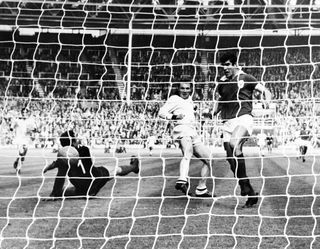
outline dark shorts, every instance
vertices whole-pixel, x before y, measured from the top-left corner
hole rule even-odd
[[[109,172],[107,168],[101,167],[92,167],[92,177],[90,174],[86,175],[82,175],[81,177],[75,177],[70,178],[70,182],[74,185],[78,194],[83,194],[85,195],[89,193],[89,195],[96,195],[105,184],[112,179]]]

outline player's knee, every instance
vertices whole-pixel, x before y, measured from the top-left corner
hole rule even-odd
[[[239,146],[239,145],[235,147],[234,150],[234,156],[236,156],[236,157],[241,155],[242,154],[243,154],[241,146]]]
[[[230,147],[231,147],[235,149],[239,144],[240,143],[236,140],[231,140],[230,143]]]
[[[238,156],[242,154],[243,153],[242,150],[242,143],[240,143],[237,141],[232,141],[230,142],[230,146],[232,149],[232,153],[234,156]]]
[[[185,162],[189,162],[191,160],[192,156],[190,155],[184,155],[181,160],[181,161]]]

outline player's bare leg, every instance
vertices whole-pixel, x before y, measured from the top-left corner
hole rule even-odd
[[[230,149],[232,150],[233,156],[235,160],[234,170],[235,176],[239,179],[239,183],[241,191],[241,195],[244,196],[249,196],[244,206],[242,207],[248,208],[246,207],[251,207],[257,203],[258,202],[258,198],[256,197],[257,193],[254,190],[250,183],[249,179],[247,179],[247,177],[245,161],[242,150],[243,145],[247,139],[249,135],[249,134],[246,128],[242,126],[237,126],[233,132],[231,136],[230,143]]]
[[[196,189],[196,196],[201,197],[213,197],[213,194],[208,191],[206,184],[207,180],[210,176],[211,163],[210,162],[210,152],[208,148],[205,145],[201,144],[196,144],[194,148],[194,155],[198,158],[204,163],[201,170],[201,178]],[[213,181],[213,186],[214,184],[214,179]],[[213,188],[214,190],[214,185]]]
[[[182,137],[180,141],[180,148],[182,152],[183,156],[183,157],[180,162],[180,174],[175,186],[176,189],[181,191],[185,194],[189,194],[189,184],[188,179],[190,163],[193,153],[193,148],[192,141],[191,137]]]

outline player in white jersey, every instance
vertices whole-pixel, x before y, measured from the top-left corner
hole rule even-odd
[[[194,113],[194,106],[191,95],[192,89],[192,83],[180,83],[177,95],[172,95],[163,106],[159,109],[159,117],[164,119],[174,121],[173,138],[178,141],[183,155],[183,157],[180,163],[180,175],[176,183],[175,188],[182,191],[185,194],[189,194],[189,182],[188,180],[190,161],[193,155],[200,159],[204,162],[201,172],[201,178],[194,194],[199,197],[212,197],[212,193],[209,192],[206,185],[206,181],[210,174],[210,151],[202,142],[200,137],[196,129],[196,121]]]
[[[263,156],[264,156],[264,151],[266,144],[266,140],[267,136],[262,130],[260,134],[259,132],[257,135],[257,143],[259,147],[260,155]]]
[[[10,129],[15,132],[15,138],[13,142],[13,143],[17,145],[18,149],[18,156],[14,162],[13,165],[14,168],[18,174],[21,172],[21,168],[25,160],[26,155],[28,150],[28,145],[31,143],[32,139],[32,133],[36,130],[37,126],[35,120],[31,117],[30,117],[28,109],[24,108],[23,108],[21,112],[21,116],[17,119],[13,120]]]
[[[152,152],[153,150],[157,139],[156,136],[151,133],[149,137],[147,139],[147,147],[149,150],[149,156],[152,156]]]

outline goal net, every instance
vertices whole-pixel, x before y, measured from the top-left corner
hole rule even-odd
[[[319,248],[319,176],[320,50],[319,35],[320,3],[316,0],[303,1],[291,0],[123,0],[44,0],[5,0],[0,2],[0,97],[2,102],[0,121],[0,174],[1,182],[0,205],[0,248]],[[211,115],[219,97],[217,88],[224,71],[219,59],[226,52],[236,52],[238,68],[254,77],[272,93],[272,101],[267,105],[258,98],[253,98],[254,129],[243,147],[247,174],[259,198],[258,204],[248,209],[242,208],[248,197],[241,195],[237,180],[230,169],[223,146],[222,134],[224,123],[220,115]],[[192,92],[198,129],[202,142],[211,151],[212,167],[206,187],[217,196],[205,199],[184,195],[174,187],[179,175],[179,165],[183,158],[178,142],[172,138],[173,122],[159,118],[158,111],[181,82],[192,83]],[[89,149],[94,166],[107,168],[111,177],[94,197],[88,191],[80,196],[66,196],[66,188],[73,187],[70,160],[64,174],[52,164],[57,158],[57,153],[61,148],[60,135],[72,129],[77,139]],[[195,157],[191,161],[189,170],[190,190],[194,193],[203,163]],[[132,166],[131,155],[139,159],[140,172],[119,172]],[[63,193],[59,199],[52,196],[54,186]],[[91,180],[94,174],[90,173],[83,178]],[[56,187],[64,180],[64,188]],[[77,166],[80,171],[84,170],[83,165]]]

